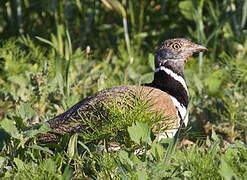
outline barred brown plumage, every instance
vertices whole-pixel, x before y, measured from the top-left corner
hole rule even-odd
[[[39,134],[37,137],[39,142],[44,143],[54,143],[59,141],[63,134],[68,134],[79,133],[88,130],[85,124],[82,123],[81,118],[85,118],[80,115],[82,114],[90,120],[90,116],[96,113],[93,106],[101,104],[102,102],[106,103],[111,103],[113,98],[125,96],[127,94],[134,94],[136,93],[141,94],[141,98],[146,99],[152,103],[152,110],[160,112],[165,116],[173,117],[170,128],[162,134],[159,134],[160,138],[173,137],[176,133],[181,124],[187,125],[187,108],[189,101],[189,97],[187,87],[184,78],[183,70],[188,58],[194,53],[204,51],[208,49],[183,38],[177,38],[175,39],[170,39],[163,42],[157,49],[155,53],[155,66],[156,70],[154,74],[154,79],[152,83],[139,86],[121,86],[103,90],[87,98],[76,104],[67,111],[55,117],[47,122],[52,130],[53,131],[45,134]]]

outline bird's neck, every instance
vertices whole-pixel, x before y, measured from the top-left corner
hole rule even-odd
[[[187,108],[189,101],[189,96],[187,86],[185,81],[184,76],[182,72],[178,73],[175,72],[172,68],[163,66],[161,66],[155,70],[154,79],[150,86],[152,86],[166,92],[175,98],[176,98],[177,101],[185,107]]]

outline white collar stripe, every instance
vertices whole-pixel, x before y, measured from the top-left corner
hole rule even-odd
[[[170,97],[174,105],[175,106],[182,117],[181,121],[185,124],[186,127],[188,123],[188,115],[186,107],[184,107],[181,103],[180,104],[176,98],[170,95]]]
[[[175,73],[171,70],[163,66],[160,67],[155,70],[155,72],[164,71],[169,75],[175,79],[176,81],[180,82],[185,89],[188,94],[188,89],[185,82],[184,78]]]

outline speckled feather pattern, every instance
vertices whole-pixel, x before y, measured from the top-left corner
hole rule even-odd
[[[159,89],[145,86],[139,87],[141,86],[121,86],[107,89],[106,89],[86,98],[80,102],[76,104],[67,111],[59,115],[48,121],[49,124],[53,131],[58,132],[55,134],[49,133],[45,134],[41,134],[38,136],[39,142],[44,143],[49,143],[54,142],[59,140],[61,136],[58,134],[63,134],[67,133],[71,134],[85,131],[88,128],[83,123],[82,119],[95,120],[92,114],[96,115],[97,112],[100,108],[100,102],[110,103],[118,97],[123,97],[127,96],[131,94],[134,99],[134,96],[140,96],[140,98],[144,100],[148,100],[152,106],[150,110],[160,112],[166,117],[169,117],[174,121],[170,122],[166,122],[172,127],[178,128],[179,124],[177,120],[173,120],[178,118],[176,111],[177,111],[173,104],[172,100],[168,94]],[[82,117],[78,114],[83,114],[79,112],[83,112],[86,117]],[[97,109],[95,108],[97,105]]]

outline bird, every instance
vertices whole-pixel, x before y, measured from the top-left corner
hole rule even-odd
[[[206,51],[209,49],[184,38],[174,38],[172,39],[168,39],[162,42],[155,51],[154,56],[154,60],[155,68],[153,81],[150,83],[139,85],[124,85],[102,90],[82,100],[63,113],[54,117],[46,122],[46,123],[52,131],[37,135],[37,141],[42,144],[53,143],[58,143],[62,138],[64,134],[74,134],[89,131],[83,119],[86,118],[91,122],[98,112],[95,108],[97,105],[103,112],[103,108],[99,105],[106,104],[111,104],[114,99],[119,98],[120,100],[127,94],[132,95],[136,93],[141,94],[141,99],[145,99],[150,102],[152,102],[152,110],[159,112],[165,116],[172,117],[171,127],[160,134],[159,135],[159,140],[166,138],[171,138],[175,136],[180,127],[186,127],[188,123],[188,114],[187,110],[189,102],[189,94],[184,75],[184,69],[188,59],[195,53]],[[106,117],[107,113],[105,113]]]

